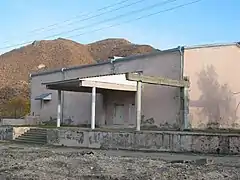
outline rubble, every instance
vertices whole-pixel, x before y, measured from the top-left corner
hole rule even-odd
[[[154,158],[144,156],[128,157],[108,155],[108,151],[89,150],[85,151],[80,149],[72,149],[64,147],[58,148],[48,147],[13,145],[3,144],[0,148],[0,179],[4,179],[41,180],[56,180],[63,179],[74,180],[101,179],[105,180],[109,179],[120,180],[139,180],[157,179],[166,180],[180,180],[184,179],[193,180],[210,180],[214,179],[223,180],[237,180],[240,176],[240,162],[231,166],[213,162],[209,163],[196,163],[196,161],[188,161],[192,163],[183,163],[167,161]],[[198,158],[203,162],[208,162],[208,159],[202,160],[204,159]]]

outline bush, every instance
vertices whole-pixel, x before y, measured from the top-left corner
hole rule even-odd
[[[30,101],[21,97],[15,97],[9,100],[1,113],[1,116],[11,118],[21,118],[29,114],[30,110]]]

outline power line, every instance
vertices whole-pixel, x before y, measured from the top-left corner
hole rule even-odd
[[[117,11],[121,9],[126,8],[139,3],[146,1],[147,0],[140,0],[133,2],[129,4],[121,6],[117,8],[107,11],[91,16],[86,18],[74,21],[67,24],[65,25],[67,26],[80,22],[81,22],[92,19],[96,17],[102,16],[102,15]],[[49,31],[56,29],[57,28],[52,28],[50,29],[46,30]]]
[[[92,26],[99,25],[99,24],[111,21],[124,17],[138,13],[160,6],[176,1],[178,0],[167,0],[165,1],[156,3],[150,6],[139,9],[132,11],[116,16],[112,18],[110,18],[94,23],[93,23],[89,25],[76,28],[75,28],[71,30],[65,31],[52,35],[41,38],[43,39],[47,39],[52,38],[58,36],[59,36],[70,33],[84,29],[85,29]],[[20,43],[15,45],[7,46],[4,49],[13,47],[18,46],[19,46],[31,43],[33,40],[25,42],[24,43]],[[1,47],[0,49],[2,49]]]
[[[116,16],[112,18],[107,19],[94,23],[93,23],[89,25],[76,28],[75,28],[71,30],[65,31],[52,35],[48,36],[43,39],[46,39],[51,38],[57,36],[61,36],[61,35],[70,33],[84,29],[87,29],[85,28],[101,24],[102,23],[108,22],[114,20],[131,15],[145,11],[156,7],[160,6],[177,1],[178,0],[167,0],[165,1],[156,3],[150,6],[149,6],[139,9],[132,11]]]
[[[70,19],[67,19],[58,23],[55,23],[42,28],[35,29],[29,32],[34,32],[43,30],[49,27],[53,27],[58,25],[64,23],[72,21],[72,19],[76,19],[82,17],[88,16],[89,14],[93,14],[93,13],[101,11],[115,6],[118,5],[122,4],[129,1],[130,0],[123,0],[117,3],[112,4],[98,9],[93,12],[87,13],[81,13],[78,15],[77,15]]]
[[[197,3],[203,0],[196,0],[194,1],[190,1],[192,2],[182,4],[171,8],[160,11],[153,13],[138,17],[138,18],[133,19],[119,23],[105,27],[97,29],[83,33],[71,36],[65,37],[67,38],[71,38],[80,36],[90,33],[92,33],[106,29],[118,26],[124,24],[130,23],[131,22],[140,20],[146,18],[156,15],[161,14],[159,13],[167,12],[172,10],[177,9],[193,4]]]
[[[139,20],[149,17],[165,12],[172,11],[172,10],[181,8],[189,5],[194,4],[203,0],[195,0],[197,1],[192,1],[188,3],[186,3],[170,8],[160,11],[153,13],[138,17],[139,18],[130,19],[132,20],[125,21],[121,23],[114,24],[109,26],[97,29],[83,33],[79,34],[66,37],[67,38],[71,38],[81,36],[87,34],[92,33],[106,29],[118,26],[124,24],[125,24]],[[27,41],[29,42],[21,43],[13,45],[0,48],[0,50],[3,49],[13,48],[14,47],[28,44],[32,42],[33,41]]]
[[[27,34],[34,33],[40,31],[44,31],[45,29],[53,27],[58,26],[61,24],[62,24],[72,21],[74,19],[79,19],[77,18],[88,16],[96,12],[101,12],[99,11],[105,10],[109,8],[116,7],[114,6],[120,5],[124,3],[130,1],[128,0],[123,0],[117,3],[112,4],[98,9],[92,12],[88,13],[81,13],[78,15],[77,15],[70,19],[67,19],[63,21],[49,25],[45,27],[35,29],[28,32]],[[8,43],[10,41],[4,41],[6,42],[2,42],[4,43]],[[49,31],[55,29],[54,27],[53,29],[47,30]],[[97,17],[96,15],[95,17]]]

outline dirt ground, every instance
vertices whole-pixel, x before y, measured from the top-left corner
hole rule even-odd
[[[202,156],[193,154],[189,155],[164,153],[146,153],[119,151],[108,151],[90,150],[76,149],[61,147],[44,147],[32,145],[23,145],[7,143],[0,143],[0,180],[8,179],[13,180],[85,180],[107,179],[122,180],[138,180],[136,179],[146,180],[150,179],[157,180],[182,180],[186,179],[193,180],[236,180],[240,179],[240,156]],[[208,159],[208,163],[200,164],[195,161],[202,158]],[[189,163],[182,163],[175,160],[184,160],[189,160]]]

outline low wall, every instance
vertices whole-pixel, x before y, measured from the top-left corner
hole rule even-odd
[[[28,125],[38,125],[40,121],[38,117],[32,116],[26,116],[24,119],[4,118],[0,120],[0,125],[3,126],[10,125],[8,126],[13,126]]]
[[[9,140],[13,139],[13,128],[10,126],[0,126],[0,140]]]
[[[112,149],[152,151],[183,152],[213,153],[232,154],[240,154],[240,134],[225,134],[203,133],[181,132],[151,132],[147,131],[139,132],[128,132],[92,131],[80,129],[73,128],[71,129],[49,129],[47,132],[48,139],[48,143],[54,145],[62,145],[72,147],[92,148],[105,149]]]
[[[29,127],[20,127],[4,126],[0,126],[0,140],[13,140],[26,132],[31,128]]]

